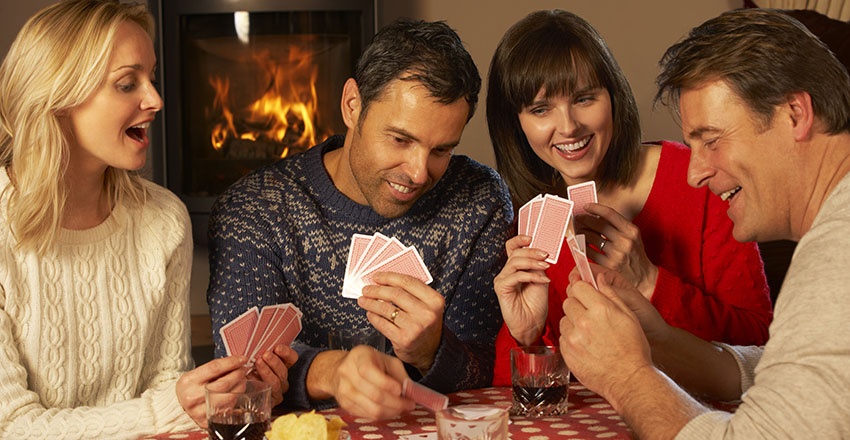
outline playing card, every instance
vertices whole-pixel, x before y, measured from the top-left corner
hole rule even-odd
[[[528,235],[535,235],[536,229],[544,199],[544,195],[538,195],[530,201],[530,205],[528,213],[528,218],[527,229]]]
[[[582,251],[575,235],[571,233],[567,235],[567,242],[580,274],[583,281],[590,283],[593,287],[599,289],[596,283],[588,260],[586,254]]]
[[[443,409],[447,408],[449,400],[447,396],[409,379],[405,378],[403,385],[402,395],[431,410],[437,412]]]
[[[219,331],[224,343],[226,351],[228,355],[242,355],[246,354],[248,344],[259,317],[259,312],[257,307],[252,307],[241,315],[230,322],[221,327]]]
[[[384,261],[372,266],[368,271],[363,273],[361,280],[364,285],[374,284],[372,278],[376,272],[390,272],[408,275],[418,279],[426,284],[430,284],[433,280],[426,266],[416,250],[412,246],[404,249],[404,250]]]
[[[529,216],[529,212],[531,207],[531,201],[525,203],[518,211],[517,216],[517,226],[518,234],[525,235],[529,235],[529,224],[528,220]]]
[[[574,185],[568,186],[567,191],[568,198],[573,202],[573,215],[586,214],[584,207],[587,203],[597,203],[597,195],[595,181],[589,181]]]
[[[259,340],[255,345],[250,355],[248,366],[253,365],[256,357],[265,353],[280,343],[290,344],[301,330],[301,322],[300,324],[301,312],[296,307],[290,304],[283,304],[264,307],[263,312],[268,309],[272,309],[271,318],[268,325],[263,332]],[[263,314],[261,311],[261,321]]]
[[[366,263],[371,261],[373,256],[379,252],[387,243],[391,241],[390,237],[387,236],[378,232],[374,234],[368,246],[351,274],[361,273]]]
[[[398,437],[398,440],[438,440],[438,436],[436,432],[427,432],[429,433],[414,434],[402,435]]]
[[[534,230],[533,236],[530,247],[545,250],[548,254],[546,261],[552,264],[556,263],[559,257],[560,251],[570,220],[573,202],[554,195],[546,194],[543,199],[538,220]]]
[[[357,234],[353,234],[351,240],[346,266],[345,276],[343,282],[343,296],[347,296],[346,292],[350,290],[350,283],[356,267],[359,263],[366,250],[374,237],[373,235]]]
[[[360,267],[356,275],[361,275],[368,272],[373,268],[403,251],[405,247],[400,241],[393,237],[389,239],[389,241],[384,244],[382,248],[375,252],[373,256]]]

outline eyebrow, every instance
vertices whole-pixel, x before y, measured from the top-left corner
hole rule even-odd
[[[403,129],[396,127],[387,127],[387,131],[395,134],[412,140],[416,142],[420,142],[422,141],[411,133]],[[451,142],[442,144],[435,146],[435,148],[456,148],[459,144],[459,140]]]

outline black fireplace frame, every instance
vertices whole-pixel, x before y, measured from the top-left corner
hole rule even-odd
[[[206,245],[208,218],[215,197],[193,197],[185,194],[180,174],[183,168],[184,154],[181,83],[181,68],[179,43],[180,17],[185,15],[231,13],[239,11],[260,12],[311,12],[352,11],[361,13],[361,40],[359,44],[361,50],[368,44],[376,30],[377,16],[377,0],[148,0],[148,6],[156,21],[158,37],[155,43],[159,66],[157,75],[165,105],[160,115],[153,123],[150,131],[151,143],[149,173],[154,181],[168,188],[180,197],[186,205],[192,218],[193,233],[195,244]]]

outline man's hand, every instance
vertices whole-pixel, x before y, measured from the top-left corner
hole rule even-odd
[[[619,297],[608,278],[597,276],[598,291],[589,284],[579,280],[571,280],[567,299],[563,305],[565,314],[560,323],[561,336],[559,341],[561,352],[572,373],[586,386],[609,400],[628,389],[629,382],[637,372],[652,365],[649,345],[644,335],[637,317]]]
[[[283,396],[289,388],[288,375],[288,370],[297,361],[298,357],[297,353],[289,346],[281,344],[274,347],[274,349],[265,353],[256,359],[253,370],[249,376],[250,378],[259,380],[271,386],[271,402],[273,407],[277,405],[283,401]]]
[[[440,341],[443,327],[443,315],[445,304],[443,296],[417,279],[410,276],[393,273],[378,273],[372,278],[377,284],[364,287],[362,297],[358,298],[358,305],[367,311],[367,318],[377,330],[384,334],[392,344],[396,356],[403,361],[412,365],[425,374],[433,364]]]
[[[386,419],[414,409],[416,403],[402,396],[402,383],[407,376],[403,363],[397,358],[377,351],[372,347],[360,345],[347,352],[333,350],[320,353],[315,359],[308,375],[308,384],[312,383],[316,389],[323,388],[326,394],[335,398],[342,409],[357,417],[373,420]],[[321,394],[311,393],[312,397],[328,398]]]

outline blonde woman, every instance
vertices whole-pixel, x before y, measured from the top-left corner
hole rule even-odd
[[[143,5],[132,5],[112,0],[69,0],[42,9],[24,25],[0,69],[0,383],[0,438],[134,438],[151,433],[183,430],[204,425],[203,386],[212,382],[221,389],[242,386],[245,380],[244,357],[221,358],[191,371],[188,323],[188,291],[192,252],[191,230],[186,209],[175,195],[133,173],[145,164],[149,142],[146,131],[163,104],[153,82],[156,63],[152,42],[152,20]],[[257,362],[256,375],[273,386],[277,403],[288,387],[287,369],[298,357],[289,347],[280,346]]]

